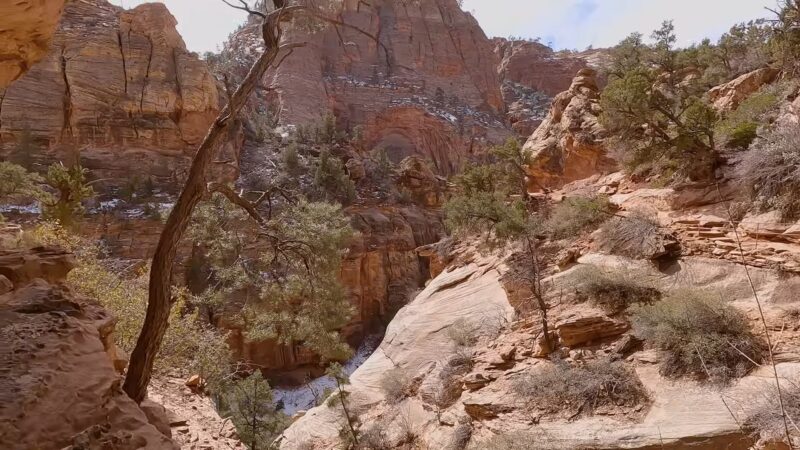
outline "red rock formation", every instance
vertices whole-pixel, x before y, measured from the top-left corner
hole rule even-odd
[[[597,120],[600,113],[599,96],[595,70],[586,68],[580,71],[567,91],[560,93],[553,101],[549,114],[525,144],[524,149],[531,152],[531,158],[528,170],[531,191],[561,186],[569,182],[585,178],[600,172],[608,171],[614,167],[613,163],[605,154],[603,143],[605,131]]]
[[[551,48],[537,42],[523,41],[511,41],[501,38],[494,38],[495,52],[499,60],[498,71],[501,81],[508,81],[523,85],[552,97],[566,90],[570,87],[572,77],[580,70],[587,67],[588,63],[582,58],[566,54],[562,55],[555,52]]]
[[[492,46],[474,18],[460,9],[456,0],[426,0],[406,3],[384,0],[367,3],[348,0],[340,19],[360,28],[378,40],[348,28],[329,28],[312,34],[300,29],[287,31],[287,41],[308,42],[306,46],[295,51],[279,68],[268,75],[266,81],[275,91],[273,97],[281,124],[318,124],[328,112],[335,112],[340,126],[347,128],[364,125],[365,148],[385,147],[395,162],[413,153],[433,160],[438,173],[453,174],[464,155],[485,144],[504,140],[509,134],[503,120],[504,105],[497,78]],[[227,47],[227,56],[239,72],[260,48],[257,26],[251,24],[233,36]]]
[[[548,107],[552,97],[568,89],[572,78],[579,70],[589,66],[584,59],[576,56],[558,54],[548,47],[537,42],[521,41],[511,41],[501,38],[494,38],[495,54],[498,60],[498,75],[502,84],[503,97],[508,109],[508,117],[514,130],[519,134],[529,136],[546,116]]]
[[[65,0],[47,0],[38,2],[12,1],[0,3],[0,89],[4,88],[23,74],[44,56],[47,51],[50,40],[60,19],[64,6]]]
[[[0,392],[0,447],[7,449],[60,449],[64,448],[137,450],[178,449],[177,445],[150,423],[144,410],[123,393],[120,387],[120,376],[115,369],[116,349],[112,337],[115,319],[96,303],[74,294],[59,283],[73,265],[71,255],[53,249],[40,248],[27,252],[3,252],[0,256],[0,273],[14,281],[13,290],[0,297]]]
[[[0,93],[0,136],[2,140],[2,155],[8,156],[17,149],[17,140],[28,130],[36,144],[45,151],[36,156],[46,160],[70,158],[79,153],[84,166],[105,172],[96,174],[101,177],[128,177],[134,164],[138,175],[173,176],[206,131],[218,108],[218,96],[214,80],[203,62],[187,51],[183,41],[175,29],[176,21],[162,4],[145,4],[127,12],[102,0],[70,2],[65,8],[62,21],[52,40],[46,57],[15,83]]]

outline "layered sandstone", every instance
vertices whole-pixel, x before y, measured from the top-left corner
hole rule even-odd
[[[531,154],[528,169],[529,187],[533,191],[561,186],[569,182],[585,178],[597,173],[611,170],[615,166],[606,154],[604,144],[606,133],[599,121],[600,107],[596,71],[586,68],[579,71],[568,90],[557,95],[553,101],[548,115],[523,146]]]
[[[0,132],[3,156],[20,159],[31,159],[47,162],[58,159],[71,161],[79,157],[83,165],[95,171],[98,177],[127,178],[133,165],[139,178],[149,175],[165,179],[177,178],[196,144],[201,140],[218,110],[218,96],[214,80],[204,63],[187,50],[175,27],[177,22],[162,3],[145,4],[127,11],[101,0],[71,1],[64,9],[63,18],[44,58],[11,86],[0,92]],[[20,155],[15,152],[29,152],[37,148],[36,155]]]
[[[50,41],[59,21],[65,4],[65,0],[45,0],[37,2],[20,1],[16,2],[3,2],[0,6],[0,89],[6,88],[9,84],[20,77],[26,72],[46,54]]]
[[[38,248],[29,251],[0,253],[0,272],[12,282],[12,290],[0,297],[0,378],[0,447],[7,449],[100,449],[111,448],[123,450],[146,449],[178,449],[169,436],[169,425],[163,433],[150,423],[146,411],[158,411],[157,405],[144,403],[142,409],[122,391],[120,374],[114,369],[119,357],[112,338],[115,319],[94,301],[74,294],[60,282],[74,264],[71,255],[54,249]],[[163,419],[151,414],[154,424]]]
[[[460,9],[456,0],[424,0],[417,2],[378,1],[368,3],[347,0],[340,18],[349,25],[357,27],[365,33],[346,27],[330,27],[311,33],[299,28],[287,31],[287,42],[308,42],[303,48],[295,49],[279,68],[270,72],[265,81],[275,92],[263,102],[272,102],[280,123],[297,125],[320,123],[327,113],[334,112],[340,126],[347,129],[362,126],[366,149],[384,147],[396,163],[413,153],[432,160],[437,173],[453,174],[466,156],[487,143],[503,141],[508,134],[503,120],[504,104],[499,85],[491,42],[485,35],[474,18]],[[232,37],[223,54],[230,65],[242,68],[261,48],[257,26],[251,23]]]

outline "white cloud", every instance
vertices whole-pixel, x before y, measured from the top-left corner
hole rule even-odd
[[[665,20],[673,19],[680,45],[687,45],[707,37],[716,38],[736,23],[756,18],[769,16],[765,6],[775,6],[776,0],[491,0],[464,0],[464,9],[473,13],[489,36],[502,36],[541,37],[543,42],[551,41],[556,48],[584,48],[588,46],[605,47],[614,45],[632,32],[637,31],[647,36]]]
[[[674,19],[681,45],[699,41],[706,36],[715,38],[735,23],[768,15],[764,6],[774,6],[777,0],[464,0],[464,9],[473,11],[488,36],[502,36],[541,37],[545,43],[551,41],[556,48],[584,48],[591,44],[596,47],[612,46],[635,30],[647,35],[665,19]],[[245,18],[244,13],[226,6],[221,0],[162,0],[178,20],[178,29],[190,50],[199,52],[216,50]],[[129,9],[148,0],[110,0]]]
[[[227,40],[228,36],[239,25],[246,20],[246,13],[232,8],[226,5],[220,0],[110,0],[111,3],[128,8],[132,8],[142,3],[157,2],[165,4],[178,22],[177,28],[186,43],[189,50],[201,53],[207,51],[216,51]]]

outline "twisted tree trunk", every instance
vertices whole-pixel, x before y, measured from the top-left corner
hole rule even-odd
[[[144,399],[156,356],[161,345],[168,323],[171,306],[171,279],[177,247],[187,228],[194,208],[207,192],[206,175],[222,139],[269,67],[273,65],[281,52],[290,50],[302,44],[290,44],[279,47],[280,33],[279,23],[291,6],[274,11],[263,18],[262,31],[266,46],[266,50],[253,65],[245,78],[229,99],[227,105],[219,114],[198,149],[192,163],[186,183],[166,222],[155,251],[150,273],[148,307],[141,332],[131,356],[128,371],[122,389],[137,403]]]

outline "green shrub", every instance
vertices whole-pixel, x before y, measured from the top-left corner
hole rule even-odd
[[[545,228],[554,239],[561,239],[575,237],[584,232],[592,230],[607,220],[611,217],[612,206],[606,196],[598,196],[593,198],[583,197],[568,198],[554,208],[544,225]]]
[[[284,170],[289,174],[295,176],[301,173],[302,169],[301,162],[298,153],[298,145],[295,143],[290,143],[281,151],[281,160]]]
[[[715,130],[730,147],[746,150],[757,136],[758,124],[762,122],[765,115],[769,112],[777,108],[781,99],[776,86],[765,86],[764,88],[746,98],[737,108],[729,113],[725,118],[716,125]]]
[[[314,178],[314,185],[321,197],[328,199],[335,199],[345,204],[352,203],[356,197],[356,192],[354,183],[349,177],[340,159],[331,155],[327,149],[321,152],[315,169]]]
[[[731,130],[728,139],[728,145],[734,148],[741,149],[747,149],[756,138],[758,129],[758,124],[754,122],[746,122],[737,126]]]
[[[58,193],[56,197],[43,199],[43,217],[47,220],[55,220],[65,227],[69,227],[82,217],[85,211],[82,202],[87,199],[94,197],[95,193],[93,189],[86,180],[88,170],[78,165],[67,167],[62,164],[58,163],[50,166],[45,178],[46,183]]]
[[[644,284],[639,280],[618,271],[603,271],[594,267],[586,267],[580,269],[576,277],[581,284],[579,291],[587,296],[589,300],[596,304],[610,314],[615,314],[625,311],[632,305],[651,304],[661,298],[661,293],[658,289]]]
[[[514,390],[529,402],[532,407],[545,413],[556,414],[569,411],[570,415],[585,414],[593,414],[596,408],[602,406],[619,406],[634,407],[647,401],[648,397],[644,387],[633,370],[629,369],[621,361],[613,362],[604,359],[591,361],[581,365],[572,365],[563,361],[557,361],[517,381],[514,385]]]
[[[80,237],[70,233],[53,221],[37,226],[30,234],[30,241],[39,245],[56,245],[76,253],[78,264],[67,276],[67,285],[77,292],[90,298],[95,299],[117,319],[113,335],[117,346],[129,353],[133,350],[145,317],[147,305],[149,272],[146,268],[126,274],[107,266],[99,256],[101,252],[98,246]],[[188,297],[184,291],[175,291],[176,300],[170,312],[169,323],[162,345],[156,358],[155,367],[158,372],[178,372],[185,375],[198,374],[211,386],[216,386],[228,372],[230,356],[225,334],[201,323],[197,311],[189,308]]]
[[[765,349],[762,341],[751,333],[746,318],[739,311],[707,292],[694,290],[679,290],[652,305],[639,307],[633,311],[633,322],[635,333],[653,347],[665,351],[667,355],[659,370],[666,376],[695,375],[710,381],[724,383],[733,378],[745,375],[762,359]]]

